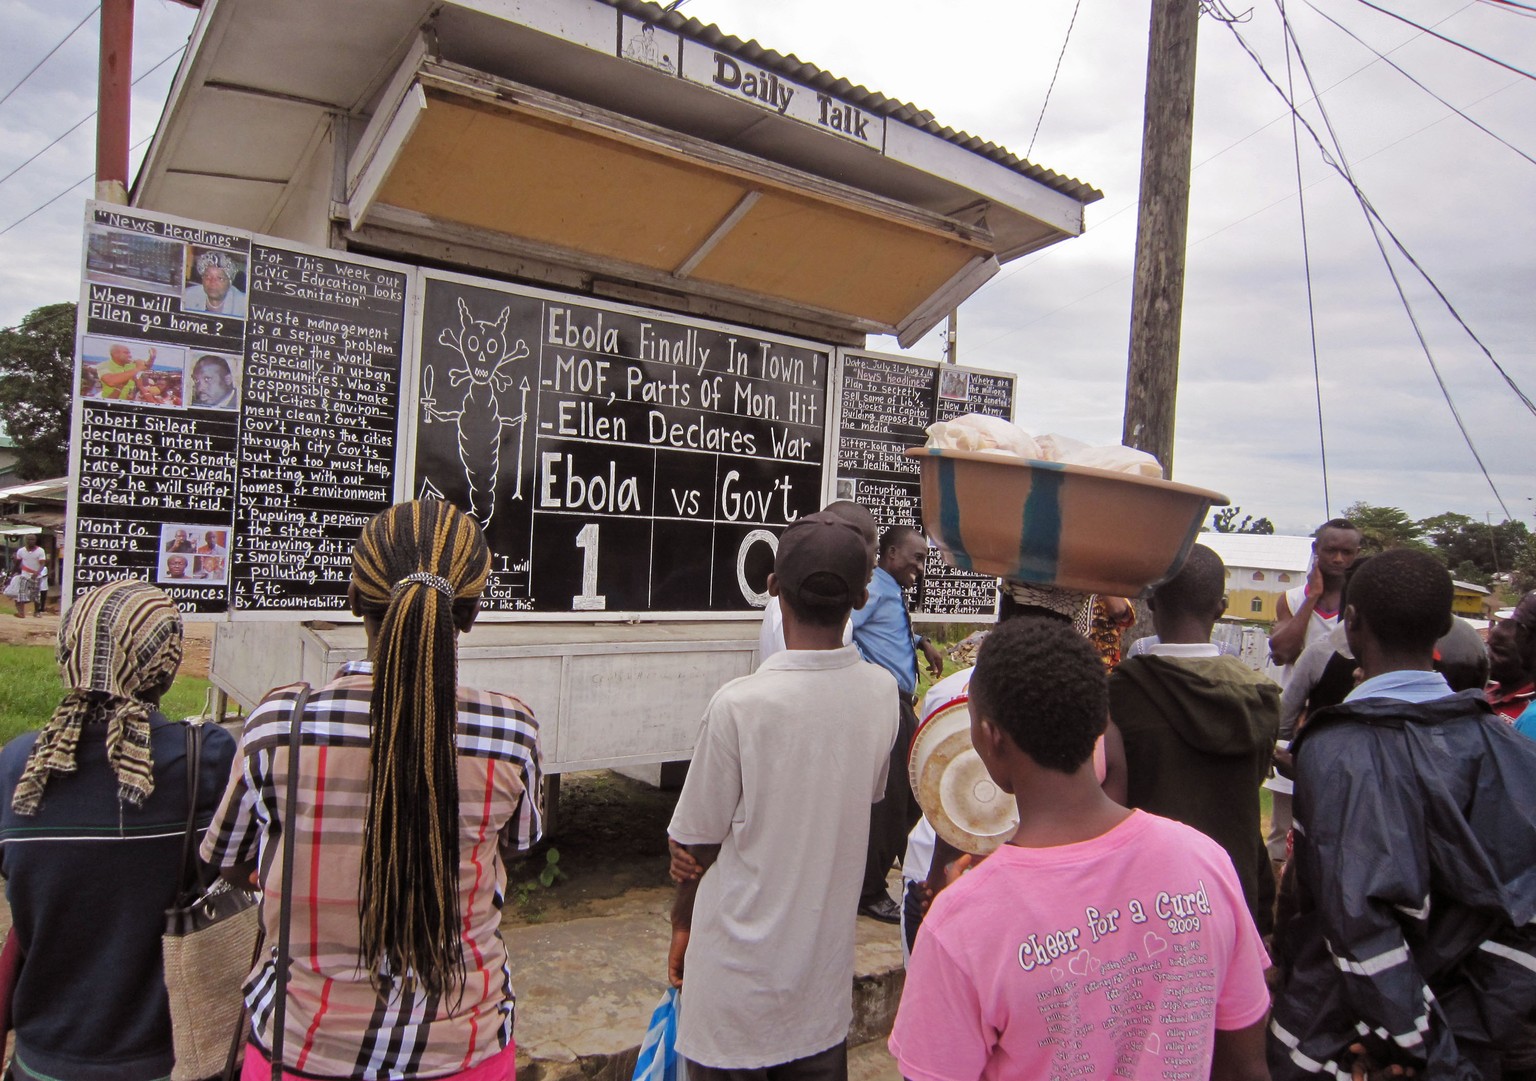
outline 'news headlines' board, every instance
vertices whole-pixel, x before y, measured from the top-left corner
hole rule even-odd
[[[926,428],[936,421],[953,419],[970,412],[1012,420],[1014,376],[901,357],[844,350],[842,356],[838,442],[836,462],[836,495],[866,504],[875,514],[882,530],[896,524],[921,528],[920,462],[903,457],[903,451],[926,443]],[[957,570],[945,564],[937,549],[930,548],[912,607],[912,614],[962,619],[996,614],[996,579]]]
[[[77,591],[127,574],[157,583],[190,614],[296,618],[345,610],[351,547],[369,517],[398,499],[434,494],[453,500],[481,523],[494,555],[486,611],[589,618],[630,613],[668,615],[748,613],[762,606],[779,532],[835,496],[868,502],[883,525],[919,522],[916,468],[899,451],[922,442],[925,425],[966,411],[1011,415],[1012,377],[856,352],[719,323],[302,246],[143,211],[89,203],[78,330],[67,590]],[[912,610],[940,616],[982,617],[995,611],[991,580],[949,570],[934,555]],[[842,396],[836,454],[831,453],[833,395]]]
[[[364,521],[393,502],[396,430],[408,273],[375,261],[254,241],[250,235],[94,203],[88,208],[76,370],[75,474],[71,510],[74,591],[128,574],[154,581],[188,611],[345,609],[350,548]]]

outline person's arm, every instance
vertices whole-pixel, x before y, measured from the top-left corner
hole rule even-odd
[[[700,869],[697,876],[680,880],[671,913],[672,935],[668,957],[668,981],[671,986],[680,988],[683,984],[685,958],[698,886],[703,873],[717,860],[720,845],[677,846],[684,850],[692,863]],[[669,839],[669,847],[677,844]]]
[[[1119,729],[1113,720],[1108,720],[1106,726],[1104,742],[1106,773],[1101,786],[1107,796],[1122,806],[1128,806],[1128,769],[1124,743]]]
[[[1290,610],[1288,599],[1283,593],[1277,601],[1275,625],[1270,637],[1270,652],[1276,664],[1283,665],[1293,664],[1306,646],[1306,633],[1309,621],[1317,602],[1321,597],[1324,588],[1321,571],[1314,558],[1309,572],[1303,599],[1296,613]]]
[[[943,654],[934,643],[925,636],[917,636],[916,644],[923,654],[933,679],[937,680],[943,673]]]
[[[1296,820],[1306,828],[1298,840],[1295,860],[1300,889],[1315,903],[1307,942],[1297,943],[1297,955],[1325,971],[1338,988],[1329,1007],[1280,995],[1275,1002],[1274,1023],[1286,1031],[1301,1053],[1318,1061],[1341,1060],[1351,1045],[1358,1042],[1381,1069],[1394,1065],[1422,1068],[1427,1052],[1423,1036],[1433,1002],[1405,938],[1404,925],[1424,904],[1429,891],[1424,815],[1413,778],[1386,771],[1375,763],[1380,751],[1369,734],[1351,727],[1317,732],[1296,758]]]
[[[1215,1033],[1210,1081],[1269,1081],[1270,1076],[1265,1059],[1265,1039],[1266,1023],[1263,1019],[1242,1029],[1226,1031],[1218,1029]]]

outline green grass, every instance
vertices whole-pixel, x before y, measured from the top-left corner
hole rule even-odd
[[[51,646],[0,645],[0,730],[0,745],[26,730],[40,727],[49,718],[63,696],[64,690]],[[182,676],[178,678],[162,703],[162,710],[168,717],[179,718],[200,713],[209,683],[205,679]]]

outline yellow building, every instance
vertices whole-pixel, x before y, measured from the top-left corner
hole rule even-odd
[[[1198,542],[1214,550],[1222,559],[1227,569],[1227,609],[1224,618],[1237,621],[1274,623],[1278,598],[1289,590],[1304,585],[1310,567],[1313,539],[1307,536],[1242,534],[1206,532],[1199,535]]]

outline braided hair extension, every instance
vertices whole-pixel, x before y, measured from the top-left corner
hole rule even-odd
[[[359,905],[361,960],[372,972],[413,978],[434,997],[463,986],[465,976],[458,886],[457,669],[455,606],[478,601],[490,568],[489,550],[475,522],[448,502],[426,500],[396,505],[371,519],[354,548],[352,580],[360,612],[379,619],[370,714],[372,732]]]

